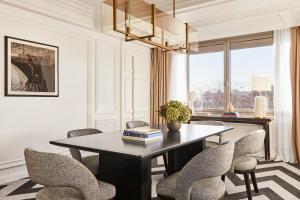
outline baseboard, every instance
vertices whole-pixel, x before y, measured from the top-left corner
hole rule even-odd
[[[2,185],[8,183],[24,178],[28,177],[27,169],[25,164],[23,164],[23,165],[0,170],[0,185]]]
[[[1,185],[18,180],[24,178],[28,177],[28,173],[26,168],[25,161],[24,159],[18,159],[20,160],[16,160],[3,163],[0,163],[0,185]],[[69,156],[70,154],[68,150],[64,150],[66,151],[57,152],[57,153]]]

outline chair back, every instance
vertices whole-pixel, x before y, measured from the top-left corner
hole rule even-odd
[[[26,148],[24,152],[27,169],[31,180],[36,183],[43,185],[47,187],[72,187],[80,191],[86,200],[95,200],[99,198],[100,192],[98,183],[95,177],[86,167],[76,160],[72,158],[58,154],[50,153],[39,152],[32,149]]]
[[[142,121],[128,121],[126,124],[126,128],[129,129],[137,128],[140,127],[149,126],[149,123]]]
[[[265,135],[265,131],[263,130],[257,130],[245,136],[235,142],[235,149],[234,153],[232,166],[231,168],[231,172],[233,172],[234,168],[234,160],[239,157],[245,155],[249,154],[253,154],[259,152],[262,147],[263,147],[264,143]]]
[[[176,183],[176,190],[177,192],[176,197],[179,199],[189,199],[190,197],[191,188],[194,183],[206,178],[215,178],[225,174],[229,171],[232,162],[234,150],[234,144],[232,141],[228,141],[219,145],[219,146],[208,149],[202,152],[197,155],[186,164],[179,173]]]
[[[101,133],[103,132],[97,129],[75,129],[77,130],[72,130],[67,133],[67,137],[70,138],[82,136],[97,134]],[[82,156],[80,150],[72,148],[69,148],[71,154],[73,158],[79,161],[80,162],[82,162]]]

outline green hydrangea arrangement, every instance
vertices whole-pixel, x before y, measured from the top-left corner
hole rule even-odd
[[[171,123],[177,121],[181,122],[186,123],[190,120],[192,112],[190,108],[186,105],[183,103],[179,101],[172,101],[174,100],[170,101],[164,105],[160,107],[159,113],[161,117],[165,118],[167,122]]]

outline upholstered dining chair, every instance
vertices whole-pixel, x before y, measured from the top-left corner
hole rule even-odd
[[[72,148],[69,148],[70,152],[72,157],[77,160],[83,164],[96,176],[98,176],[99,170],[99,155],[93,155],[82,157],[80,150]],[[76,130],[72,130],[67,133],[67,137],[70,138],[82,136],[97,134],[101,133],[103,132],[97,129],[78,129]]]
[[[231,165],[234,151],[234,142],[229,141],[219,145],[219,146],[208,149],[200,153],[193,158],[178,172],[169,176],[165,179],[161,181],[157,184],[156,190],[159,197],[164,200],[174,199],[179,200],[214,200],[219,199],[223,197],[225,193],[225,183],[221,180],[221,176],[229,170]]]
[[[46,186],[38,192],[36,196],[36,200],[50,200],[57,199],[80,200],[104,200],[113,199],[116,193],[116,190],[114,186],[108,183],[98,181],[92,173],[86,167],[76,160],[72,158],[63,155],[51,153],[39,152],[28,148],[24,150],[26,164],[29,176],[32,181],[38,184]]]
[[[137,121],[128,121],[126,124],[126,128],[129,129],[137,128],[139,127],[150,126],[150,124],[146,122],[142,121],[141,121],[135,120]],[[166,170],[166,173],[168,173],[168,167],[167,158],[167,154],[165,153],[161,156],[163,156],[164,165]]]
[[[249,179],[249,174],[250,174],[254,189],[255,193],[259,193],[255,173],[255,169],[257,165],[257,160],[253,157],[248,154],[253,154],[258,152],[263,147],[264,143],[265,135],[265,131],[263,130],[258,130],[256,131],[255,131],[235,142],[235,148],[232,165],[230,171],[232,173],[243,174],[244,176],[247,193],[248,199],[250,200],[252,199],[251,190]],[[225,176],[221,177],[224,181],[225,177]]]
[[[128,121],[126,124],[126,128],[129,129],[140,127],[149,126],[149,123],[142,121],[136,120],[134,121]]]
[[[220,133],[222,134],[217,135],[218,139],[218,141],[214,141],[213,139],[217,136],[209,137],[208,137],[205,143],[207,149],[210,148],[215,147],[222,143],[223,141],[224,143],[224,138],[223,134],[225,133]],[[191,121],[190,124],[207,125],[221,126],[225,126],[225,124],[221,121]]]

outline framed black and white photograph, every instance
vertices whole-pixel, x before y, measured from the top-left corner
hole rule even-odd
[[[59,79],[58,74],[59,52],[59,48],[56,46],[15,38],[7,36],[5,36],[5,96],[52,96],[57,97],[59,94]]]

